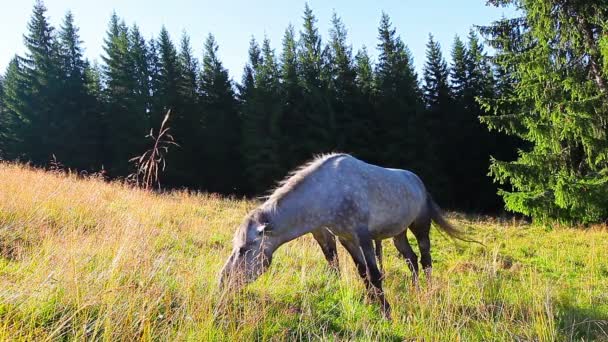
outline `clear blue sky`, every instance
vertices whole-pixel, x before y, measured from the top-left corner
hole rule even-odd
[[[209,31],[215,35],[220,46],[220,57],[234,79],[239,82],[247,57],[248,42],[253,34],[259,41],[267,34],[278,54],[284,29],[291,23],[299,30],[305,1],[271,0],[229,0],[219,1],[197,0],[149,0],[145,1],[123,0],[85,1],[79,0],[45,0],[52,26],[58,27],[67,10],[73,11],[89,59],[99,61],[106,29],[111,14],[114,9],[128,24],[137,23],[146,37],[157,36],[161,26],[165,24],[176,44],[184,30],[189,33],[196,54],[200,59],[204,40]],[[391,0],[359,1],[339,0],[335,1],[309,0],[308,2],[318,19],[318,26],[323,37],[327,38],[331,15],[334,9],[342,18],[349,32],[349,37],[355,51],[365,44],[375,57],[377,29],[382,10],[388,13],[402,38],[413,53],[417,68],[420,72],[424,62],[425,46],[429,32],[440,42],[447,59],[455,34],[465,37],[472,26],[486,24],[503,16],[512,16],[514,11],[485,6],[485,0]],[[35,0],[0,0],[0,69],[2,73],[15,53],[24,54],[23,37]]]

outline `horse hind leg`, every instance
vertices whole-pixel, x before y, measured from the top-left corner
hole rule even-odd
[[[312,232],[313,236],[319,245],[332,271],[339,275],[340,272],[339,267],[339,261],[337,251],[336,241],[335,237],[327,228],[321,228]]]
[[[394,237],[393,240],[395,246],[399,252],[405,259],[408,266],[412,274],[412,281],[414,286],[418,289],[418,274],[419,270],[418,265],[418,257],[413,250],[407,238],[407,230],[400,234]]]
[[[424,215],[413,223],[410,229],[416,238],[421,256],[420,261],[422,267],[426,275],[427,283],[431,283],[432,268],[431,245],[429,236],[431,224],[431,217],[428,215]]]

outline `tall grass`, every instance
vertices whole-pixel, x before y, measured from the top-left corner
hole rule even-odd
[[[168,122],[171,114],[171,110],[169,110],[162,121],[157,134],[155,136],[153,128],[146,137],[153,141],[153,145],[141,155],[130,159],[136,169],[128,178],[137,185],[147,190],[151,190],[156,187],[160,190],[161,186],[160,175],[165,170],[166,164],[166,156],[170,146],[179,146],[175,141],[173,136],[169,133],[170,129]]]
[[[300,238],[278,250],[268,273],[240,293],[226,299],[216,290],[217,272],[230,252],[232,231],[255,202],[178,191],[161,195],[117,183],[46,172],[18,165],[0,164],[0,340],[291,340],[295,339],[366,340],[599,340],[608,341],[608,232],[605,227],[579,228],[530,226],[517,221],[502,221],[490,218],[466,218],[453,214],[451,219],[488,247],[453,242],[434,231],[432,238],[435,267],[433,285],[423,283],[420,292],[411,288],[408,267],[385,241],[385,288],[393,309],[393,321],[383,320],[377,307],[365,303],[363,287],[347,254],[340,248],[342,278],[335,277],[329,270],[318,247],[310,237]]]

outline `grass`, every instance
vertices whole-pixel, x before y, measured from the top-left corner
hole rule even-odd
[[[236,296],[228,297],[217,292],[216,276],[231,248],[231,238],[235,227],[256,202],[180,192],[159,195],[120,184],[37,170],[18,165],[0,163],[0,340],[291,340],[295,339],[354,340],[542,340],[608,340],[608,230],[602,226],[585,228],[545,227],[488,218],[468,218],[453,213],[450,219],[488,247],[453,242],[434,230],[432,238],[435,265],[433,285],[423,282],[420,292],[411,288],[408,269],[387,240],[385,249],[386,291],[393,308],[393,321],[383,320],[377,306],[365,304],[363,286],[344,250],[340,249],[342,278],[335,277],[329,270],[318,247],[310,237],[301,238],[279,249],[269,272]]]

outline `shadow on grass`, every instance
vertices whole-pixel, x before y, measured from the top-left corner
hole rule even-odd
[[[599,308],[581,308],[565,303],[561,303],[557,306],[559,311],[557,317],[559,329],[563,337],[567,340],[608,341],[608,311],[604,305]]]

